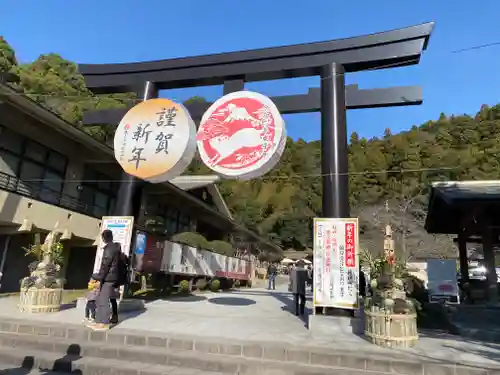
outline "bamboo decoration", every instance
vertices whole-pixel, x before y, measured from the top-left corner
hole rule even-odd
[[[417,326],[417,317],[415,309],[411,301],[407,300],[406,294],[403,281],[396,277],[396,262],[395,249],[391,225],[387,224],[385,227],[384,238],[384,252],[380,274],[371,283],[374,296],[366,298],[364,310],[365,322],[365,335],[373,344],[384,347],[395,348],[408,348],[414,346],[418,339]],[[386,210],[389,211],[388,204],[386,201]]]
[[[54,312],[59,311],[62,303],[62,297],[64,280],[58,276],[61,267],[55,263],[55,252],[63,250],[59,240],[62,233],[56,228],[48,234],[43,244],[36,243],[31,248],[30,253],[38,253],[39,260],[29,276],[24,278],[21,283],[20,296],[18,307],[19,311],[31,313]]]

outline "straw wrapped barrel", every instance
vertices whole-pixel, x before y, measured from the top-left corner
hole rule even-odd
[[[408,348],[414,346],[418,340],[417,325],[417,317],[415,313],[403,314],[392,314],[380,309],[375,305],[364,311],[365,329],[365,336],[374,344],[382,347],[393,348]]]
[[[27,289],[21,289],[20,294],[20,298],[18,307],[21,312],[35,313],[58,312],[61,308],[63,291],[61,288],[55,289],[47,289],[29,288]]]

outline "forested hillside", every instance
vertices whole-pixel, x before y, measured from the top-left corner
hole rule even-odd
[[[353,216],[360,217],[363,245],[372,249],[380,249],[382,244],[382,225],[389,221],[396,228],[398,248],[415,257],[454,254],[454,246],[448,238],[427,235],[423,229],[427,188],[430,181],[445,179],[500,179],[500,105],[490,108],[483,106],[475,116],[448,116],[441,114],[440,118],[412,128],[407,132],[392,134],[388,129],[382,137],[367,140],[354,133],[350,137],[349,157],[350,169],[350,200]],[[286,248],[302,249],[311,246],[312,218],[321,212],[320,141],[289,140],[286,150],[277,168],[262,178],[248,182],[228,181],[222,183],[220,188],[237,220]],[[17,64],[14,52],[4,39],[0,37],[0,71],[6,72],[9,83],[51,109],[78,128],[83,111],[92,108],[121,107],[134,98],[131,94],[104,96],[93,96],[85,86],[82,76],[77,73],[76,65],[55,54],[43,55],[31,64]],[[102,141],[109,140],[113,133],[111,126],[83,129]],[[209,173],[198,160],[190,168],[190,173]],[[389,201],[389,213],[385,209],[385,201]]]

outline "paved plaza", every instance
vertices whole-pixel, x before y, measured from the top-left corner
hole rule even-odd
[[[416,348],[408,350],[392,350],[380,348],[351,333],[325,334],[311,333],[307,327],[306,319],[301,319],[292,314],[292,295],[286,291],[286,285],[279,285],[276,291],[269,291],[265,289],[243,289],[218,293],[208,293],[171,300],[157,300],[146,304],[146,311],[139,313],[131,313],[122,315],[123,321],[113,330],[120,331],[140,331],[144,334],[156,332],[165,334],[264,343],[268,344],[277,343],[322,348],[334,351],[387,355],[437,360],[444,363],[451,362],[457,363],[494,364],[500,365],[500,344],[475,342],[452,335],[423,332]],[[82,320],[83,312],[74,308],[56,313],[24,315],[16,311],[17,298],[3,298],[0,305],[0,316],[28,318],[41,321],[74,324]],[[311,295],[308,299],[309,312],[311,305]]]

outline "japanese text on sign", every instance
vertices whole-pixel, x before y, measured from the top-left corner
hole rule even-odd
[[[315,290],[322,294],[323,290],[323,287],[321,282],[323,278],[323,266],[322,268],[324,253],[319,249],[323,249],[324,233],[324,227],[319,225],[315,229],[315,244],[318,248],[318,251],[315,247],[314,260],[315,258],[314,267],[314,279],[313,281]]]
[[[354,268],[355,266],[355,240],[354,235],[355,225],[352,223],[346,223],[345,226],[345,234],[346,252],[345,263],[347,268]]]
[[[141,161],[147,161],[147,159],[141,156],[144,150],[144,147],[139,147],[138,144],[142,141],[143,146],[147,145],[151,131],[152,130],[148,130],[149,124],[144,125],[142,124],[138,124],[131,138],[136,142],[133,148],[132,153],[132,158],[129,159],[129,162],[135,162],[135,169],[138,169]]]
[[[196,150],[196,127],[185,107],[165,98],[157,98],[144,101],[131,108],[123,118],[116,130],[114,140],[115,157],[125,172],[138,178],[155,183],[164,182],[181,174],[191,162]]]
[[[315,219],[314,226],[314,302],[315,306],[327,306],[345,308],[356,308],[358,300],[358,283],[359,275],[357,255],[358,231],[357,219]]]

